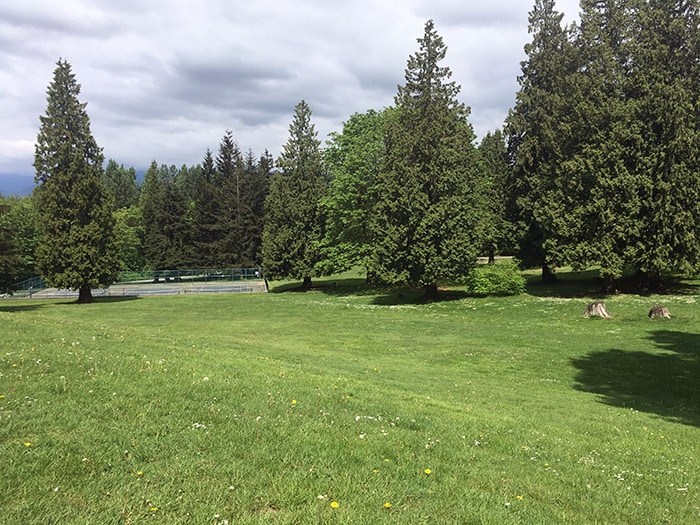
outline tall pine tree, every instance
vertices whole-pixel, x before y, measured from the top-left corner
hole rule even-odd
[[[41,242],[38,249],[38,267],[46,282],[53,287],[79,289],[79,303],[92,302],[91,288],[111,284],[119,268],[114,241],[114,220],[111,213],[110,202],[102,183],[103,155],[90,131],[90,123],[85,104],[78,100],[80,88],[68,62],[59,59],[48,92],[48,102],[46,114],[40,117],[41,124],[35,147],[36,188],[34,194],[36,198]]]
[[[482,244],[483,217],[486,210],[483,192],[482,169],[474,143],[475,135],[468,121],[469,108],[456,99],[460,89],[451,79],[451,69],[439,65],[446,55],[446,47],[431,21],[426,22],[424,36],[418,40],[420,49],[408,59],[404,86],[400,86],[395,99],[397,114],[388,124],[386,140],[386,163],[378,182],[378,201],[373,229],[375,244],[373,267],[379,278],[388,283],[418,285],[424,287],[425,299],[435,299],[438,294],[438,283],[463,278],[473,267]]]
[[[522,74],[518,79],[520,85],[515,106],[508,116],[506,126],[509,153],[513,167],[506,204],[507,219],[516,225],[519,232],[519,247],[517,255],[526,266],[541,265],[543,281],[555,280],[553,269],[559,261],[545,246],[548,231],[556,230],[561,236],[568,233],[559,220],[561,212],[561,196],[557,194],[555,182],[558,167],[567,154],[563,150],[566,131],[568,96],[566,83],[571,66],[571,49],[568,31],[562,27],[563,14],[556,11],[554,0],[536,0],[529,16],[529,32],[532,36],[532,41],[525,46],[526,60],[521,63]]]
[[[303,99],[295,108],[293,120],[289,128],[290,135],[277,162],[279,171],[273,175],[265,204],[265,224],[263,234],[263,264],[267,276],[274,278],[284,278],[303,279],[303,288],[312,287],[312,277],[317,275],[316,266],[320,259],[320,243],[322,236],[322,217],[320,211],[320,201],[326,190],[326,182],[320,146],[314,126],[311,121],[311,109]]]

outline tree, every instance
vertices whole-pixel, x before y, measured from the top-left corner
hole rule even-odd
[[[311,118],[311,109],[303,99],[295,108],[293,120],[289,127],[290,135],[277,162],[279,171],[273,175],[265,203],[265,224],[263,234],[263,262],[266,274],[273,278],[283,277],[303,280],[303,288],[310,288],[312,284],[311,278],[317,275],[316,266],[320,259],[319,245],[322,237],[322,221],[320,201],[325,193],[326,181],[319,142]]]
[[[0,200],[0,292],[5,293],[11,290],[11,286],[15,282],[19,273],[19,268],[20,264],[18,255],[13,241],[14,233],[8,222],[4,220],[9,210],[9,206]]]
[[[141,209],[137,206],[131,206],[127,208],[121,208],[114,211],[115,225],[115,234],[121,271],[138,271],[144,268],[145,262],[143,253],[144,245],[145,229]]]
[[[511,178],[506,185],[510,190],[506,202],[506,215],[520,233],[518,255],[525,265],[541,265],[543,281],[555,280],[552,270],[558,261],[545,248],[546,233],[554,230],[563,235],[567,234],[561,223],[561,198],[555,185],[558,167],[566,156],[562,148],[566,145],[568,92],[567,80],[571,67],[571,48],[568,31],[561,26],[563,15],[555,10],[555,0],[536,0],[529,16],[529,31],[533,39],[525,46],[526,60],[521,63],[522,74],[518,79],[520,85],[515,106],[507,117],[506,126],[509,153],[513,167]]]
[[[495,254],[512,254],[515,250],[515,226],[511,223],[507,214],[506,203],[507,203],[512,169],[505,139],[503,132],[499,129],[492,132],[488,132],[479,145],[479,152],[481,156],[487,178],[486,183],[486,193],[489,211],[485,235],[485,246],[489,259],[489,263],[495,262]]]
[[[341,133],[333,133],[324,152],[324,157],[330,179],[328,193],[322,202],[326,222],[323,243],[323,261],[324,273],[335,273],[357,266],[362,266],[368,270],[368,280],[372,281],[373,277],[370,269],[374,248],[371,224],[374,207],[377,201],[377,181],[384,164],[385,150],[384,133],[391,110],[386,109],[381,112],[370,110],[365,113],[352,115],[344,125]]]
[[[36,211],[32,197],[0,197],[0,229],[4,231],[5,248],[0,251],[0,258],[6,257],[5,266],[6,283],[12,284],[36,275],[36,254],[38,243],[38,234],[36,226]]]
[[[46,114],[40,117],[41,124],[35,148],[36,187],[34,191],[37,206],[39,231],[41,240],[37,255],[39,269],[46,282],[53,287],[79,289],[79,303],[92,302],[91,287],[110,285],[118,269],[113,230],[114,224],[108,197],[102,183],[103,155],[91,133],[86,104],[79,102],[80,87],[67,60],[58,60],[52,83],[48,87],[48,102]]]
[[[262,264],[262,239],[265,214],[264,205],[268,190],[269,182],[274,164],[273,159],[266,150],[257,161],[252,151],[249,150],[245,157],[243,182],[241,187],[243,204],[241,218],[241,244],[240,263],[245,266],[253,266]]]
[[[469,108],[456,99],[460,89],[452,80],[449,68],[438,65],[446,56],[446,47],[430,20],[426,24],[418,52],[409,57],[404,86],[400,86],[394,102],[398,111],[388,124],[386,138],[386,163],[378,182],[378,200],[373,227],[375,242],[373,268],[382,280],[389,283],[423,286],[426,300],[438,297],[438,282],[464,278],[475,264],[482,241],[483,218],[485,211],[482,170],[477,151],[473,144],[476,137],[468,120]]]
[[[119,165],[114,159],[109,159],[102,178],[105,189],[113,202],[113,210],[117,210],[134,206],[138,203],[139,194],[136,179],[136,172],[134,168],[126,169],[123,165]]]
[[[218,154],[215,160],[217,184],[221,209],[221,215],[219,219],[222,225],[221,236],[216,242],[217,266],[229,266],[240,265],[241,259],[243,228],[242,224],[245,204],[242,193],[243,189],[244,167],[242,154],[234,138],[232,130],[227,130],[220,143]]]
[[[208,148],[202,163],[202,168],[194,189],[193,224],[193,238],[197,264],[205,268],[214,268],[218,265],[217,250],[217,245],[224,234],[225,227],[224,223],[220,191],[213,155]]]
[[[141,196],[141,207],[145,230],[144,247],[143,251],[147,266],[155,270],[178,269],[189,267],[192,263],[194,258],[191,240],[191,223],[189,217],[189,208],[184,197],[175,184],[175,180],[178,170],[175,166],[158,165],[154,160],[145,175]]]

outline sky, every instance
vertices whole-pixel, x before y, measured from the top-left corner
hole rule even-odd
[[[199,164],[208,148],[215,152],[224,133],[231,129],[241,150],[252,150],[257,157],[266,149],[276,158],[287,139],[295,105],[302,99],[309,103],[319,140],[325,142],[331,132],[341,132],[343,123],[354,113],[391,106],[399,84],[403,84],[407,58],[416,51],[427,20],[432,18],[448,49],[445,61],[461,89],[460,100],[472,108],[470,119],[478,138],[500,127],[514,102],[524,45],[530,41],[527,18],[535,0],[293,0],[61,0],[25,0],[21,2],[0,1],[0,193],[27,193],[33,187],[33,157],[40,116],[46,112],[46,93],[59,57],[68,61],[81,87],[80,102],[86,102],[92,133],[106,157],[142,172],[154,159],[160,164]],[[556,0],[568,23],[577,18],[578,0]]]

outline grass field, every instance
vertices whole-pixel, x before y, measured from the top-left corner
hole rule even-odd
[[[308,293],[286,292],[259,294],[157,297],[76,305],[65,301],[7,300],[0,302],[0,521],[4,524],[111,524],[144,523],[193,524],[313,523],[490,524],[700,523],[700,291],[691,285],[665,296],[619,295],[605,298],[612,320],[583,319],[582,313],[594,290],[587,281],[560,288],[531,287],[527,296],[474,299],[455,293],[442,303],[420,304],[411,296],[367,290],[351,279],[340,279]],[[645,314],[657,301],[668,306],[672,320],[651,322]]]

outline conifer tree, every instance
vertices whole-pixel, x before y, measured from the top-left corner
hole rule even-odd
[[[469,108],[456,99],[460,89],[452,80],[450,68],[439,65],[446,55],[446,47],[431,21],[426,22],[424,36],[418,40],[420,49],[408,59],[404,85],[399,87],[395,100],[397,114],[388,124],[386,140],[386,163],[378,181],[378,200],[373,228],[375,246],[373,267],[379,278],[388,283],[418,285],[423,287],[426,299],[435,299],[438,294],[438,282],[464,278],[474,265],[481,245],[485,205],[483,193],[482,169],[474,143],[475,135],[468,121]]]
[[[541,265],[543,281],[556,280],[553,271],[558,262],[555,255],[545,247],[546,233],[555,230],[561,235],[569,234],[560,222],[562,201],[556,186],[557,168],[566,157],[565,151],[569,98],[567,82],[572,65],[569,33],[562,25],[563,14],[556,11],[554,0],[536,0],[529,16],[529,32],[533,39],[525,46],[526,60],[521,63],[522,74],[518,79],[520,85],[515,106],[508,116],[506,126],[509,153],[513,166],[512,177],[507,186],[510,190],[506,203],[506,214],[519,232],[519,247],[517,255],[526,266]]]
[[[295,108],[294,118],[289,128],[290,134],[277,163],[279,171],[272,176],[265,204],[265,224],[263,234],[263,262],[266,274],[272,278],[282,278],[303,279],[303,288],[312,287],[312,277],[317,275],[316,266],[320,259],[320,244],[322,233],[322,217],[320,211],[320,200],[325,193],[326,182],[320,146],[314,126],[311,121],[311,109],[303,99]]]
[[[137,205],[139,193],[136,178],[136,172],[134,168],[125,169],[124,164],[120,165],[113,159],[109,159],[102,178],[105,189],[112,200],[113,210],[117,210]]]
[[[485,235],[485,248],[490,264],[494,262],[496,254],[514,254],[515,226],[508,220],[506,206],[512,169],[503,132],[499,129],[492,132],[488,132],[479,145],[479,149],[486,175],[486,193],[489,213],[485,220],[490,219],[487,225]]]
[[[218,263],[217,245],[223,237],[225,227],[223,217],[220,187],[212,153],[208,148],[202,163],[202,168],[194,189],[193,224],[193,241],[196,257],[196,264],[204,268],[216,268]]]
[[[90,131],[90,123],[85,104],[79,101],[80,87],[67,61],[59,59],[48,91],[46,115],[40,117],[41,124],[35,147],[36,188],[35,193],[41,242],[38,249],[38,267],[46,282],[53,287],[79,289],[79,304],[92,301],[91,287],[110,285],[119,269],[114,240],[114,220],[111,213],[110,202],[102,183],[103,155]]]
[[[242,222],[244,202],[242,196],[242,191],[244,172],[243,157],[231,130],[227,130],[220,143],[219,150],[215,162],[221,209],[221,215],[220,219],[222,227],[221,236],[216,243],[217,265],[222,267],[227,266],[237,266],[241,264],[242,238],[243,233]]]

